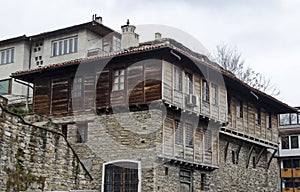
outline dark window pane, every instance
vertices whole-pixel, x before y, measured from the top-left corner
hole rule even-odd
[[[291,136],[291,147],[292,149],[299,148],[298,136]]]
[[[57,56],[57,42],[54,42],[53,45],[52,49],[53,47],[53,54],[51,55],[56,56]]]
[[[289,137],[287,136],[285,136],[281,138],[281,145],[282,149],[289,149]]]
[[[74,52],[77,52],[78,46],[78,38],[76,38],[78,37],[74,38]]]
[[[64,46],[63,44],[64,50],[64,54],[67,54],[68,52],[68,40],[64,40]]]

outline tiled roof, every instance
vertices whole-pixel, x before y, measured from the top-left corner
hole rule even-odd
[[[239,85],[249,89],[251,91],[275,102],[279,104],[292,111],[297,111],[296,109],[259,90],[249,85],[238,78],[231,72],[223,68],[216,63],[211,61],[204,55],[199,54],[192,51],[187,48],[185,49],[178,48],[172,41],[177,41],[173,40],[169,41],[169,39],[165,39],[162,41],[156,42],[153,44],[141,44],[140,46],[134,47],[127,49],[108,53],[104,53],[97,55],[68,61],[55,64],[52,64],[36,68],[19,71],[12,73],[12,77],[15,77],[36,72],[40,72],[61,67],[77,64],[84,62],[92,61],[107,58],[142,52],[154,50],[166,47],[168,47],[192,59],[201,63],[205,64],[215,70],[219,71],[225,76],[233,80],[239,84]]]
[[[55,64],[51,64],[36,68],[29,69],[25,70],[19,71],[12,73],[12,76],[16,76],[29,73],[43,71],[50,69],[53,69],[59,67],[71,65],[76,64],[83,62],[91,61],[100,59],[118,56],[135,53],[147,51],[157,49],[168,46],[168,43],[166,42],[164,43],[163,43],[152,45],[146,45],[130,48],[125,50],[115,51],[116,52],[103,53],[98,55],[82,58],[72,60],[59,63]]]

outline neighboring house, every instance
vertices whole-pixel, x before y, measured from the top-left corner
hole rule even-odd
[[[17,70],[24,70],[61,62],[85,57],[104,52],[116,51],[120,49],[120,34],[107,27],[102,24],[102,17],[93,16],[93,21],[73,26],[39,34],[27,37],[25,35],[20,37],[0,41],[0,94],[4,95],[8,98],[10,103],[20,102],[25,101],[27,97],[32,97],[32,93],[31,89],[29,90],[27,86],[10,78],[11,73]]]
[[[103,191],[179,191],[184,192],[199,191],[278,191],[277,161],[274,157],[278,149],[277,113],[294,113],[295,109],[258,90],[247,85],[230,73],[209,60],[206,56],[193,52],[173,39],[159,39],[138,45],[137,36],[134,32],[135,27],[128,23],[122,27],[122,50],[108,54],[104,54],[77,60],[68,61],[13,73],[11,77],[34,84],[33,111],[41,115],[49,116],[61,127],[61,131],[72,145],[98,185],[97,189]]]
[[[296,192],[300,191],[300,148],[299,144],[300,128],[300,112],[296,113],[287,113],[279,115],[279,139],[280,143],[279,152],[279,160],[280,174],[281,188],[282,192]]]

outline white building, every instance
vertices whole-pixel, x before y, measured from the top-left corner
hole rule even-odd
[[[31,97],[32,93],[31,88],[11,78],[10,79],[10,74],[16,71],[23,70],[60,62],[82,58],[104,52],[108,52],[118,50],[120,49],[120,34],[102,24],[102,18],[95,15],[93,15],[93,21],[73,26],[39,34],[31,36],[22,36],[0,41],[0,94],[8,98],[10,103],[26,101],[26,98]]]
[[[300,130],[300,111],[298,107],[298,113],[293,113],[283,114],[279,115],[279,143],[280,141],[279,150],[279,163],[280,169],[281,191],[284,192],[300,192],[300,146],[299,142]]]

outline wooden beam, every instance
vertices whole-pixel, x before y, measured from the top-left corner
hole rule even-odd
[[[254,148],[254,145],[252,145],[249,152],[246,164],[246,168],[248,168],[251,156],[252,153]]]
[[[239,144],[239,147],[236,152],[237,157],[236,161],[237,159],[237,163],[238,165],[239,158],[239,154],[241,149],[243,145],[243,142],[240,146]]]
[[[228,150],[229,142],[228,140],[225,146],[224,155],[224,162],[226,162]]]
[[[269,169],[271,162],[275,155],[277,151],[278,150],[274,150],[274,153],[273,151],[272,155],[269,160],[268,163],[267,169]]]
[[[267,148],[262,148],[256,160],[255,165],[257,165],[263,153],[266,149]]]

